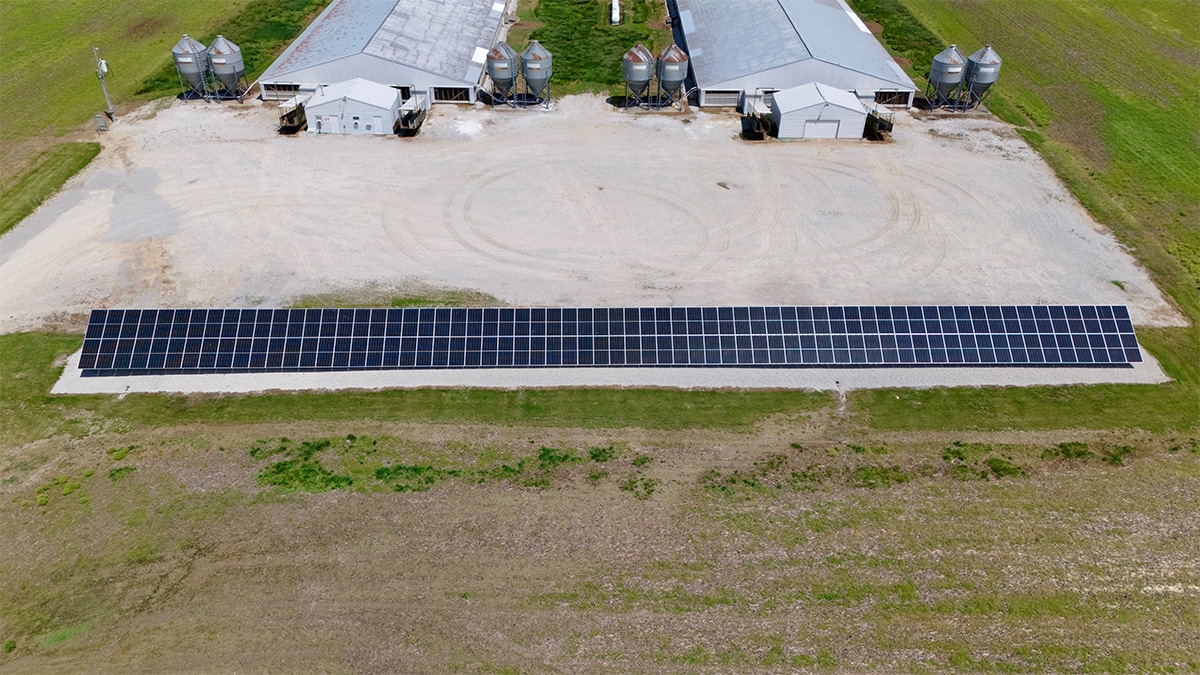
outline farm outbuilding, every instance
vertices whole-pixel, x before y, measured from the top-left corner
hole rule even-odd
[[[911,105],[916,86],[858,17],[842,0],[672,0],[676,35],[683,38],[690,57],[694,84],[699,90],[699,106],[740,106],[747,110],[759,104],[766,108],[774,92],[818,81],[853,94],[866,104]]]
[[[503,0],[334,0],[259,78],[264,100],[284,100],[314,91],[320,86],[362,78],[398,89],[404,99],[421,94],[433,102],[474,103],[487,53],[496,41],[505,7]]]
[[[308,132],[312,134],[324,134],[328,133],[384,135],[392,133],[402,103],[398,89],[359,78],[345,82],[319,87],[306,104],[306,116],[309,121]]]
[[[770,101],[771,117],[778,138],[815,138],[862,139],[867,117],[866,111],[855,95],[832,86],[819,83],[811,83],[776,92]]]

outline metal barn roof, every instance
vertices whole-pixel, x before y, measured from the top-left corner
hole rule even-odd
[[[809,70],[822,73],[826,81],[833,79],[827,74],[839,69],[847,73],[846,83],[863,81],[856,74],[895,88],[916,90],[915,85],[849,7],[841,0],[677,0],[680,26],[683,30],[697,83],[702,88],[717,88],[769,71],[782,72],[781,81],[798,65],[815,62],[829,65]],[[792,86],[783,82],[772,86]]]
[[[820,83],[809,83],[800,86],[779,91],[773,95],[773,107],[777,107],[782,113],[800,110],[820,105],[832,105],[865,114],[865,110],[857,97],[853,94],[841,89]]]
[[[347,99],[367,104],[373,107],[384,109],[391,109],[397,107],[400,92],[396,89],[361,78],[357,78],[348,81],[320,87],[312,96],[306,106],[311,109],[327,102]]]
[[[480,51],[491,47],[505,5],[495,0],[334,0],[264,73],[261,79],[265,81],[286,79],[287,74],[305,70],[359,54],[364,54],[448,78],[470,82],[477,80],[482,66]]]

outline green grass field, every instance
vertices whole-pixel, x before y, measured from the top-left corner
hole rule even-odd
[[[57,192],[66,181],[89,163],[101,150],[99,143],[65,143],[54,146],[33,161],[31,168],[7,185],[0,186],[0,193],[3,197],[0,201],[0,235],[5,233],[30,214],[44,201]]]
[[[554,75],[551,82],[553,95],[588,92],[616,91],[622,88],[621,56],[639,42],[646,44],[656,55],[671,42],[670,31],[665,28],[665,5],[657,0],[632,0],[621,3],[623,20],[621,25],[613,27],[610,22],[610,2],[606,0],[522,0],[518,10],[519,21],[508,33],[508,43],[521,52],[532,38],[538,40],[554,55]]]
[[[994,44],[1004,60],[1001,78],[986,105],[1011,124],[1043,155],[1075,196],[1131,250],[1194,325],[1181,329],[1139,329],[1139,338],[1177,381],[1160,387],[1088,387],[983,391],[966,389],[918,392],[860,392],[853,400],[868,410],[879,428],[940,429],[962,425],[974,428],[1044,428],[1048,426],[1102,428],[1193,428],[1200,423],[1200,241],[1200,65],[1200,36],[1192,29],[1200,15],[1195,3],[1172,0],[1032,3],[1021,0],[855,0],[860,12],[885,26],[884,36],[895,52],[912,55],[916,72],[928,73],[928,59],[945,44],[958,43],[967,54],[985,43]],[[903,27],[889,38],[888,25]],[[941,39],[931,46],[930,33]]]
[[[0,102],[5,112],[0,129],[0,233],[18,222],[95,157],[90,145],[58,145],[66,134],[87,135],[94,127],[91,119],[106,108],[91,47],[96,46],[111,68],[105,82],[119,113],[133,104],[179,92],[169,50],[185,32],[207,43],[220,31],[242,48],[251,81],[328,0],[257,0],[233,4],[220,0],[185,2],[139,0],[103,5],[75,0],[44,2],[37,0],[8,0],[0,4],[0,45],[4,45],[0,68]]]

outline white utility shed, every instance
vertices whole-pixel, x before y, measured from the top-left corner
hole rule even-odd
[[[852,93],[822,83],[810,83],[776,92],[771,100],[771,117],[779,138],[824,138],[859,139],[863,137],[867,113],[857,97]]]
[[[327,134],[331,133],[384,135],[392,133],[401,103],[400,90],[361,78],[351,80],[331,85],[318,87],[306,105],[309,134]]]

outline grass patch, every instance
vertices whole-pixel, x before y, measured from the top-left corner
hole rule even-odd
[[[1044,459],[1053,459],[1057,458],[1068,459],[1080,459],[1085,460],[1096,456],[1091,452],[1087,443],[1079,442],[1063,442],[1054,447],[1046,449],[1040,456]]]
[[[618,486],[621,490],[629,493],[638,500],[648,500],[657,490],[662,481],[653,477],[647,476],[638,470],[629,474]]]
[[[439,287],[417,282],[413,282],[394,286],[370,284],[334,292],[301,296],[288,306],[292,308],[346,308],[369,307],[404,308],[421,307],[494,307],[505,305],[492,295],[469,289]]]
[[[268,423],[289,420],[325,421],[370,419],[386,422],[424,422],[454,424],[490,424],[546,427],[682,429],[748,429],[764,418],[796,419],[813,411],[831,407],[835,401],[828,392],[753,391],[683,391],[640,389],[479,390],[475,389],[431,389],[370,392],[318,392],[233,396],[129,395],[122,399],[103,395],[51,396],[47,393],[61,372],[52,362],[80,348],[82,337],[31,333],[0,335],[0,377],[5,393],[0,399],[0,428],[6,429],[8,443],[19,444],[60,434],[81,437],[107,423],[131,430],[181,425]]]
[[[937,35],[937,50],[953,41],[970,49],[990,41],[1004,56],[1004,71],[987,105],[996,115],[1018,126],[1023,137],[1041,154],[1084,207],[1130,249],[1191,321],[1191,328],[1139,329],[1139,340],[1177,381],[1160,386],[1134,385],[861,392],[851,393],[852,409],[869,411],[870,425],[882,429],[971,429],[1134,428],[1155,431],[1192,429],[1200,418],[1200,230],[1194,226],[1200,209],[1200,139],[1193,130],[1200,127],[1200,70],[1194,60],[1174,57],[1200,51],[1192,5],[1184,0],[1143,3],[1103,0],[1078,6],[1017,0],[965,3],[942,0],[853,0],[854,7],[885,26],[884,38],[896,53],[912,43],[924,50],[914,68],[928,71],[929,34]],[[1119,54],[1101,45],[1120,44]]]
[[[47,199],[54,194],[73,176],[89,164],[101,151],[100,143],[64,143],[56,145],[38,157],[26,170],[5,186],[0,194],[0,235],[5,233],[33,212]]]
[[[138,469],[136,467],[128,466],[127,466],[110,469],[107,475],[110,480],[114,482],[120,482]]]
[[[565,464],[580,463],[586,459],[578,455],[574,449],[557,449],[545,447],[541,447],[538,454],[538,462],[541,468],[546,469]]]
[[[239,12],[205,32],[192,35],[203,43],[208,44],[219,34],[225,35],[241,48],[248,80],[253,81],[305,26],[310,18],[326,6],[330,0],[253,0],[243,6]],[[164,64],[142,82],[134,93],[139,96],[153,97],[177,93],[179,89],[178,76],[167,53]]]
[[[87,633],[92,629],[94,622],[87,622],[60,628],[49,634],[42,642],[42,646],[46,649],[53,649],[63,645]]]
[[[852,483],[860,487],[871,488],[884,488],[907,482],[913,478],[897,466],[868,465],[856,467],[852,473]]]
[[[990,457],[983,462],[993,474],[998,478],[1026,476],[1026,472],[1023,468],[1015,464],[1010,458],[1000,457]]]
[[[864,19],[878,23],[883,26],[882,41],[892,55],[908,62],[907,71],[917,79],[927,80],[933,56],[944,49],[946,45],[912,14],[901,0],[847,0],[851,7]]]
[[[610,3],[593,0],[538,0],[535,8],[520,13],[521,18],[540,25],[529,33],[520,30],[521,23],[509,35],[510,44],[519,51],[523,50],[529,39],[539,40],[554,56],[554,73],[551,85],[553,94],[579,93],[589,91],[600,92],[624,86],[621,70],[622,55],[639,42],[643,42],[656,54],[672,42],[672,38],[664,23],[665,6],[662,2],[646,0],[630,0],[621,3],[623,14],[622,25],[610,26]]]
[[[1125,465],[1125,458],[1133,453],[1133,448],[1126,446],[1118,446],[1106,452],[1101,456],[1101,460],[1110,465],[1120,467]]]
[[[435,484],[450,477],[462,476],[462,471],[450,469],[441,469],[426,465],[409,465],[400,464],[392,466],[381,467],[374,472],[374,476],[377,480],[394,484],[394,489],[398,492],[416,492],[427,491]]]
[[[17,644],[14,639],[8,639],[4,644],[3,650],[5,654],[13,652],[16,648]]]
[[[619,452],[613,445],[605,447],[592,447],[589,451],[589,457],[593,462],[602,463],[614,460],[618,456]]]

